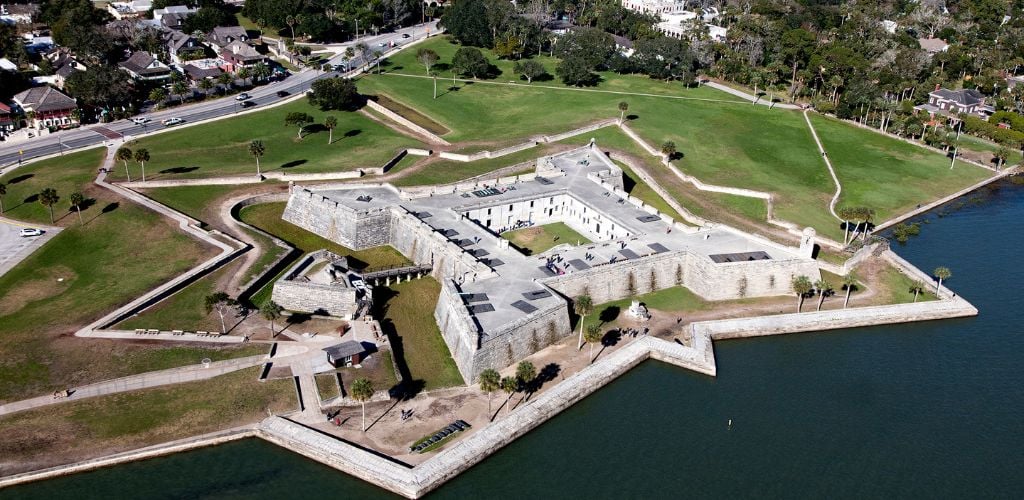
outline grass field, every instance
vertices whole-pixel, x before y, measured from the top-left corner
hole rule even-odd
[[[0,178],[0,183],[7,185],[7,194],[3,197],[4,217],[42,224],[50,224],[49,209],[38,202],[38,193],[45,188],[55,188],[61,200],[53,207],[54,217],[58,225],[68,225],[79,222],[68,201],[71,193],[78,191],[88,195],[101,188],[91,186],[91,182],[95,177],[105,153],[103,148],[84,151],[37,162],[17,169]],[[88,200],[82,210],[82,215],[85,220],[93,218],[103,209],[103,205],[97,206],[97,200],[87,196]]]
[[[591,241],[565,224],[560,222],[531,227],[502,233],[502,237],[510,241],[515,248],[527,255],[533,255],[541,253],[561,244],[579,245],[591,243]]]
[[[141,370],[169,367],[162,363],[164,346],[75,338],[70,334],[87,323],[181,273],[212,254],[212,250],[179,232],[175,226],[153,213],[124,200],[90,182],[99,164],[99,152],[91,151],[25,166],[5,178],[3,183],[21,177],[8,193],[36,193],[45,187],[56,186],[58,190],[79,190],[94,202],[83,211],[84,227],[73,214],[61,221],[69,227],[0,278],[0,388],[0,402],[41,394],[60,388],[131,374]],[[48,216],[33,204],[13,209],[8,215],[35,221]]]
[[[292,382],[286,379],[257,382],[258,368],[251,368],[206,380],[63,403],[59,408],[41,408],[0,418],[0,429],[4,434],[0,449],[7,473],[46,467],[129,450],[255,422],[266,417],[268,410],[278,413],[295,409],[297,404]]]
[[[156,180],[235,175],[256,174],[255,159],[247,152],[251,140],[262,140],[266,149],[261,161],[262,172],[312,173],[353,170],[357,168],[380,167],[403,148],[420,146],[418,141],[399,134],[359,113],[338,111],[324,112],[301,100],[262,111],[137,139],[128,146],[133,149],[147,148],[152,160],[146,164],[147,180]],[[297,127],[284,125],[284,118],[290,112],[304,112],[314,116],[315,123],[307,127],[303,139],[297,139]],[[322,124],[327,115],[336,116],[338,123],[333,135],[333,144],[328,145],[328,131]],[[113,175],[113,180],[125,180],[124,165],[119,164]],[[139,175],[139,165],[129,162],[133,180]]]
[[[387,287],[374,287],[373,316],[379,319],[383,331],[388,335],[397,368],[411,389],[432,389],[462,385],[464,382],[441,335],[433,315],[440,292],[440,285],[434,279],[427,277]]]
[[[166,331],[175,329],[188,330],[220,331],[221,327],[218,313],[206,314],[204,307],[205,297],[219,290],[215,288],[217,281],[237,271],[238,265],[230,264],[194,282],[180,291],[134,316],[130,317],[118,324],[117,328],[130,330],[138,328],[162,330]],[[225,318],[228,329],[237,321],[232,314],[226,314]]]
[[[431,163],[414,172],[395,179],[394,184],[398,186],[414,186],[452,183],[476,176],[483,175],[498,169],[533,160],[560,150],[557,146],[546,144],[501,157],[477,160],[472,162],[460,162],[449,160],[442,160]],[[534,168],[532,165],[524,168],[520,173],[533,172]]]

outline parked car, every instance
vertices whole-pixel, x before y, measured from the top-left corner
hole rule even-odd
[[[242,101],[243,101],[250,98],[250,95],[244,92],[239,94],[235,97],[235,100]]]
[[[279,97],[286,97],[290,95],[290,93],[286,91],[282,90],[280,90],[276,92],[276,95]]]
[[[35,228],[23,228],[20,232],[20,237],[30,237],[39,236],[43,234],[42,230]]]
[[[150,120],[148,117],[140,116],[131,119],[132,122],[137,125],[141,125],[149,122]]]
[[[162,121],[161,123],[165,126],[171,126],[183,123],[184,121],[183,119],[176,117],[172,117],[174,118],[169,118]]]
[[[242,108],[248,108],[252,107],[256,105],[256,103],[252,101],[244,101],[240,103],[240,104]]]

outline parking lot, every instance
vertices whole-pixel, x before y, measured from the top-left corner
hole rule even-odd
[[[16,225],[0,219],[0,275],[4,274],[18,263],[24,259],[43,244],[58,233],[60,229],[45,229],[42,236],[22,238],[19,234],[22,228],[27,226]]]

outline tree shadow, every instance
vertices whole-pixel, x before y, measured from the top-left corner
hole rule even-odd
[[[31,178],[36,174],[24,174],[14,177],[12,177],[8,182],[8,184],[16,184],[22,182]]]
[[[621,312],[621,308],[618,306],[608,306],[601,311],[598,316],[599,320],[603,323],[609,323],[617,319]]]
[[[278,167],[280,169],[288,169],[300,166],[308,162],[306,159],[302,159],[300,160],[295,160],[287,162]]]
[[[327,127],[322,124],[315,123],[313,124],[307,125],[304,129],[305,134],[304,137],[318,133],[328,131]]]
[[[199,169],[199,167],[193,167],[177,167],[169,168],[158,171],[159,174],[178,174],[192,172]]]
[[[601,342],[602,346],[607,347],[611,347],[617,345],[620,341],[622,337],[621,333],[618,329],[614,329],[609,331],[602,337]]]
[[[344,137],[348,138],[355,137],[361,134],[363,130],[359,129],[353,129],[346,132],[345,131]]]
[[[23,200],[23,204],[28,204],[37,202],[39,199],[39,195],[38,193],[30,195]]]
[[[87,198],[80,203],[77,208],[73,206],[68,206],[68,213],[77,213],[81,211],[84,211],[96,204],[96,200],[91,198]]]
[[[634,114],[627,114],[625,117],[626,120],[630,121],[634,121],[639,119],[640,118],[638,115]]]
[[[88,220],[86,224],[90,223],[101,215],[110,213],[118,209],[120,206],[119,202],[111,202],[104,206],[101,211]]]
[[[669,160],[672,161],[680,160],[684,158],[685,154],[677,151],[669,155]]]
[[[435,73],[449,71],[451,68],[451,64],[447,63],[435,63],[431,68]]]

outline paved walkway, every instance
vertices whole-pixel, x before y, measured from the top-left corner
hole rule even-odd
[[[709,80],[705,85],[741,98],[756,104],[768,106],[771,108],[790,109],[790,110],[801,109],[801,107],[795,104],[775,103],[761,99],[752,95],[737,89],[721,84]]]
[[[266,361],[265,354],[221,361],[210,363],[208,367],[198,364],[183,367],[145,373],[73,388],[69,397],[56,399],[51,395],[42,396],[0,405],[0,415],[4,415],[50,405],[118,393],[187,382],[203,380],[259,365]]]
[[[809,110],[804,110],[803,115],[815,142],[816,142],[819,152],[836,186],[836,191],[829,204],[829,211],[837,220],[845,221],[837,215],[835,208],[842,191],[842,187],[828,156],[809,118]]]

